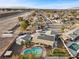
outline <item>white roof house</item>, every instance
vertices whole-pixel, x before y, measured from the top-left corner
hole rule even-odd
[[[76,28],[68,32],[63,34],[64,37],[65,35],[66,39],[63,40],[69,39],[73,40],[76,39],[79,35],[79,28]]]
[[[78,16],[75,17],[78,18],[79,18],[79,14]]]
[[[31,36],[27,34],[28,35],[24,35],[20,36],[16,39],[16,43],[19,45],[21,45],[21,43],[27,41],[31,41],[32,36],[31,38]]]
[[[56,18],[60,16],[58,14],[54,14],[54,18],[55,16]]]

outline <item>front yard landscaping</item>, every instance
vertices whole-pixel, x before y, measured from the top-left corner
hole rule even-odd
[[[55,50],[54,48],[53,55],[54,56],[68,56],[69,55],[66,50],[67,49],[56,48]]]
[[[67,51],[65,50],[67,49],[58,48],[54,48],[56,49],[52,49],[47,51],[47,55],[50,56],[62,57],[65,56],[63,57],[68,57],[69,55]]]

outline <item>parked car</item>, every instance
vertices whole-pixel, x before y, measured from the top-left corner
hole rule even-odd
[[[26,35],[27,34],[31,34],[29,33],[19,33],[18,36]]]

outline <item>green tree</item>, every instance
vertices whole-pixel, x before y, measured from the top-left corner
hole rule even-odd
[[[27,27],[27,25],[25,21],[21,21],[20,23],[20,27],[21,31],[25,31]]]
[[[23,40],[21,43],[22,47],[24,44]]]
[[[63,26],[61,29],[61,32],[64,32],[65,28]]]
[[[26,48],[27,46],[28,48],[31,44],[31,41],[25,41]]]
[[[19,22],[20,21],[23,21],[23,17],[18,17]]]
[[[20,21],[20,28],[22,32],[26,30],[26,29],[29,25],[29,22],[26,20],[22,20],[24,21]]]
[[[31,57],[27,57],[23,55],[19,55],[19,59],[31,59]]]

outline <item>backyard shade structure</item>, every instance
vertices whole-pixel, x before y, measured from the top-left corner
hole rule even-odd
[[[12,51],[6,51],[4,55],[5,56],[10,56],[12,53]]]
[[[20,45],[21,45],[22,42],[27,42],[31,41],[32,37],[28,34],[24,34],[26,35],[19,36],[16,40],[16,43]]]
[[[73,44],[69,46],[69,48],[75,51],[78,51],[79,49],[79,45],[75,43],[73,43]]]

